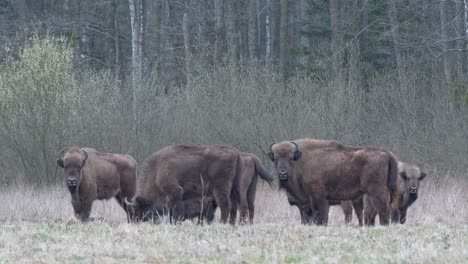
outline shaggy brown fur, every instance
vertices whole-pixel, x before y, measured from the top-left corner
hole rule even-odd
[[[358,198],[358,199],[351,201],[350,200],[344,201],[330,200],[328,201],[330,206],[335,205],[340,205],[343,211],[345,218],[345,223],[348,224],[352,222],[352,216],[353,208],[358,219],[359,225],[362,226],[363,224],[363,204],[362,197]],[[292,197],[288,195],[288,201],[291,206],[297,206],[299,210],[301,218],[301,224],[311,224],[316,222],[315,216],[311,207],[309,206],[301,207],[296,200]]]
[[[322,147],[330,141],[303,139],[291,142],[287,141],[271,145],[269,157],[273,161],[280,180],[280,187],[284,189],[302,205],[309,205],[317,216],[317,224],[322,225],[328,222],[329,200],[353,200],[358,198],[362,195],[366,195],[365,225],[375,225],[375,215],[379,214],[381,224],[388,225],[390,217],[390,203],[392,199],[397,199],[397,162],[394,156],[386,150],[374,148],[355,148],[345,147],[338,143],[329,148]]]
[[[189,219],[198,218],[198,224],[202,224],[205,219],[208,224],[212,223],[217,206],[216,203],[212,197],[203,197],[203,200],[199,197],[194,197],[189,199],[185,199],[181,202],[180,202],[178,207],[177,207],[172,211],[171,220],[175,220],[175,222],[182,221]],[[201,206],[203,202],[203,207]]]
[[[399,181],[399,198],[396,204],[392,210],[392,223],[398,223],[404,224],[406,220],[407,210],[418,198],[418,192],[421,180],[425,178],[427,174],[421,170],[418,166],[398,161]]]
[[[254,207],[256,191],[257,177],[258,176],[272,185],[273,177],[263,166],[257,156],[251,153],[241,153],[241,169],[240,174],[235,178],[236,182],[235,186],[238,187],[232,191],[236,193],[231,196],[231,205],[232,205],[230,217],[230,223],[235,224],[237,213],[237,206],[239,206],[240,214],[240,223],[243,224],[246,222],[247,210],[249,217],[249,223],[253,225],[254,213]]]
[[[193,198],[212,197],[221,211],[221,222],[226,223],[231,209],[230,196],[234,179],[240,170],[240,152],[232,146],[220,145],[173,145],[162,149],[148,157],[143,165],[143,172],[144,176],[143,185],[136,198],[134,203],[127,203],[134,208],[134,213],[138,220],[150,220],[153,216],[167,214],[169,210],[173,215],[174,209],[184,207],[183,202]]]
[[[89,148],[70,147],[65,152],[64,156],[57,159],[57,165],[63,169],[68,182],[68,186],[72,199],[72,205],[76,216],[83,221],[88,220],[92,207],[92,203],[96,200],[106,200],[114,197],[122,207],[127,212],[124,201],[126,199],[132,199],[136,192],[136,171],[137,163],[132,157],[128,155],[104,153],[99,153],[95,149]]]

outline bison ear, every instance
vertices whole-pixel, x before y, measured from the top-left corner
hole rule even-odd
[[[295,151],[293,159],[295,160],[293,161],[296,161],[300,159],[302,155],[302,152],[298,150],[296,151]]]
[[[58,159],[57,158],[56,163],[59,167],[64,168],[64,164],[62,159]]]
[[[274,153],[272,152],[268,152],[267,154],[270,160],[273,161],[274,161]]]
[[[425,172],[421,172],[420,175],[420,176],[419,180],[423,180],[427,175]]]

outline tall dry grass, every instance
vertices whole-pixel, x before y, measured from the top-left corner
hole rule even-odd
[[[408,225],[420,225],[441,223],[451,225],[463,225],[468,224],[468,182],[462,179],[447,176],[441,177],[436,180],[432,179],[430,174],[426,180],[422,182],[418,200],[409,209],[407,221]],[[1,187],[0,192],[0,220],[16,221],[18,220],[35,221],[68,221],[73,214],[69,194],[65,186],[41,187],[20,185],[13,187]],[[285,193],[272,189],[266,184],[259,184],[255,206],[255,224],[300,224],[300,218],[297,208],[289,206]],[[98,201],[94,203],[91,216],[95,218],[102,218],[104,222],[116,223],[127,222],[126,217],[122,208],[113,199],[108,201]],[[329,225],[335,226],[344,224],[344,216],[339,206],[333,206],[330,211]],[[353,214],[353,224],[357,226],[357,219]],[[216,222],[220,218],[218,209]]]

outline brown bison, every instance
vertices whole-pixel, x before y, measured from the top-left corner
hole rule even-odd
[[[399,183],[399,190],[398,194],[399,196],[395,206],[393,206],[391,218],[392,218],[392,223],[398,223],[404,224],[406,220],[407,210],[418,198],[418,192],[421,179],[422,181],[426,176],[427,174],[421,170],[418,166],[398,161]]]
[[[177,208],[185,208],[184,201],[195,198],[212,197],[221,211],[221,222],[226,223],[231,209],[230,196],[234,179],[240,170],[240,152],[232,146],[222,145],[172,145],[164,148],[152,154],[143,164],[143,185],[134,202],[127,202],[137,220],[147,221],[159,215],[171,214],[171,220],[177,220],[172,218],[181,214]]]
[[[242,224],[246,222],[247,212],[249,217],[249,223],[253,225],[253,220],[255,211],[254,204],[255,203],[256,187],[258,175],[264,180],[271,184],[273,180],[273,176],[264,168],[257,156],[251,153],[241,153],[241,164],[240,173],[235,177],[231,194],[231,204],[230,223],[234,225],[236,220],[238,205],[240,212],[240,223]],[[183,206],[175,210],[174,217],[180,220],[191,219],[198,217],[198,222],[200,223],[202,219],[206,219],[208,223],[212,222],[217,205],[215,201],[210,197],[203,197],[203,209],[200,197],[184,198]]]
[[[99,153],[95,149],[89,148],[70,147],[66,150],[60,151],[56,162],[59,167],[63,168],[67,181],[67,186],[71,195],[74,212],[79,220],[86,221],[89,217],[94,200],[102,200],[114,197],[127,213],[124,202],[126,198],[132,199],[136,192],[136,171],[137,163],[132,157],[128,155],[104,153]],[[63,157],[59,155],[65,151]]]
[[[273,176],[264,167],[257,156],[251,153],[241,153],[241,169],[239,174],[235,179],[235,187],[231,196],[231,206],[230,223],[235,224],[237,213],[237,206],[239,206],[240,214],[240,223],[242,224],[246,222],[247,211],[248,211],[249,223],[253,224],[254,215],[255,211],[254,207],[256,192],[257,176],[266,181],[271,185],[273,181]]]
[[[398,177],[397,159],[388,151],[376,148],[355,148],[343,146],[335,141],[325,141],[309,139],[300,139],[293,141],[286,141],[270,145],[269,157],[273,162],[279,178],[280,188],[285,189],[291,197],[295,199],[302,208],[311,208],[318,225],[327,224],[328,218],[329,200],[354,200],[365,194],[366,198],[365,225],[374,225],[378,213],[381,224],[388,225],[390,218],[390,201],[397,199]],[[329,148],[323,147],[330,144]]]

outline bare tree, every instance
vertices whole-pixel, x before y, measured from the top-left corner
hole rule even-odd
[[[448,28],[447,9],[446,11],[447,1],[445,0],[440,0],[439,6],[440,16],[441,41],[442,45],[443,59],[443,68],[444,72],[445,80],[448,84],[452,84],[452,77],[450,61],[449,53],[448,49],[449,35],[448,37],[449,32]]]
[[[340,0],[330,0],[330,17],[331,35],[332,33],[331,40],[332,62],[332,66],[333,72],[339,74],[342,68],[343,60],[343,34],[340,28]]]
[[[132,38],[132,72],[133,84],[136,85],[136,82],[141,80],[141,71],[142,67],[141,52],[141,43],[142,29],[141,0],[129,0],[129,4]],[[136,98],[136,95],[133,97]]]
[[[288,4],[287,0],[281,0],[281,4],[280,9],[281,7],[280,32],[280,69],[282,81],[284,87],[285,93],[286,91],[286,83],[288,60],[287,32],[288,12]]]
[[[459,80],[463,80],[464,75],[466,67],[466,51],[467,47],[466,32],[466,11],[465,2],[461,0],[455,0],[455,23],[456,35],[457,41],[456,39],[457,71],[457,76]]]
[[[303,67],[307,67],[310,59],[308,53],[310,48],[310,44],[309,37],[306,33],[308,31],[309,21],[309,16],[308,12],[309,8],[309,2],[306,0],[301,0],[299,4],[298,3],[300,15],[300,27],[301,31],[300,40],[301,55],[300,60],[300,65]]]
[[[397,69],[399,78],[400,86],[404,85],[402,70],[403,72],[403,54],[400,47],[401,43],[401,39],[400,35],[399,26],[397,18],[397,12],[395,0],[390,0],[389,2],[388,13],[391,25],[391,29],[393,41],[394,53],[395,51],[396,65]]]
[[[257,24],[257,0],[249,0],[248,15],[248,38],[249,54],[250,58],[258,58],[257,51],[257,40],[258,34],[257,36],[258,31]]]
[[[189,22],[188,20],[187,13],[184,13],[183,18],[183,29],[184,41],[185,59],[186,79],[187,86],[189,87],[191,85],[192,75],[193,77],[192,68],[192,54],[190,48],[190,42],[189,40],[190,34],[188,26]]]

